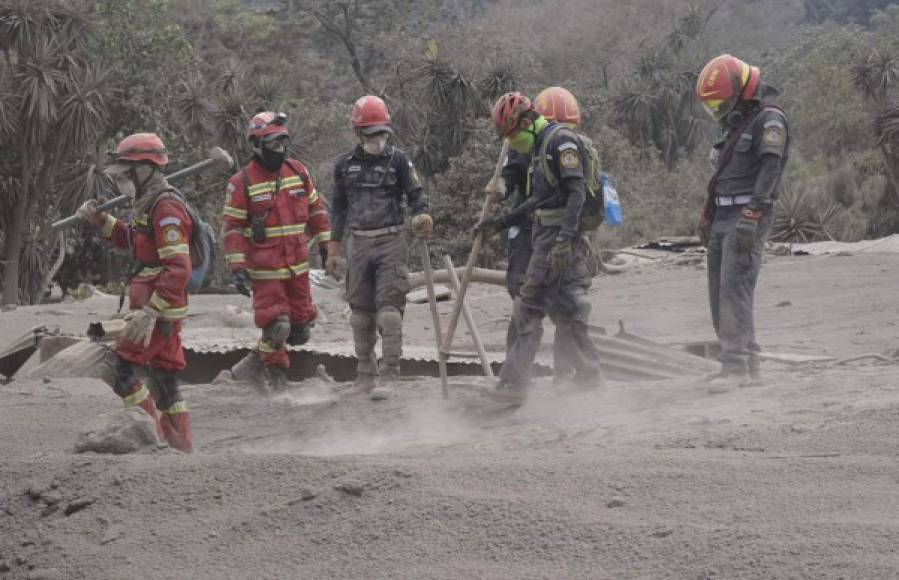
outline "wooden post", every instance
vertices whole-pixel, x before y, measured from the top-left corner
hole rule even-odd
[[[494,376],[491,365],[475,322],[467,303],[463,303],[462,308],[462,312],[472,337],[474,345],[481,361],[485,376],[490,377]],[[446,255],[444,259],[449,275],[449,279],[453,290],[457,295],[457,300],[463,300],[459,293],[460,288],[460,284],[457,276],[450,256]]]
[[[442,395],[444,399],[448,398],[447,360],[440,351],[442,336],[441,326],[434,288],[433,277],[430,259],[428,243],[425,238],[420,238],[419,243],[420,258],[422,262],[434,330],[436,338],[436,343],[439,369],[441,381]]]
[[[474,239],[471,251],[467,261],[454,307],[444,339],[440,350],[444,357],[448,357],[452,350],[453,340],[472,273],[479,256],[483,240],[483,233],[479,230]],[[493,200],[504,193],[504,185],[501,175],[502,170],[509,147],[508,140],[504,140],[503,144],[492,178],[485,188],[486,195],[480,216],[479,223],[487,219]]]

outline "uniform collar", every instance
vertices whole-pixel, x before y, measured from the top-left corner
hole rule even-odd
[[[391,144],[387,145],[382,153],[378,155],[370,155],[365,152],[360,143],[354,148],[352,156],[357,159],[365,161],[386,158],[392,156],[395,148],[395,146]]]

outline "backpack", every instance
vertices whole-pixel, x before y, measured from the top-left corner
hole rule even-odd
[[[582,156],[582,161],[584,165],[585,183],[585,200],[579,220],[579,231],[592,231],[597,229],[604,219],[604,201],[603,190],[604,181],[600,166],[599,156],[595,146],[591,139],[571,130],[578,140],[582,151],[587,154]],[[557,124],[548,129],[549,133],[544,138],[538,153],[531,163],[539,163],[541,172],[549,185],[554,189],[558,189],[559,181],[549,166],[547,154],[548,147],[553,138],[559,130],[567,128],[563,125]]]
[[[206,278],[214,264],[216,241],[212,227],[202,218],[193,206],[186,201],[183,195],[177,190],[173,189],[159,193],[150,205],[147,215],[152,216],[158,203],[162,200],[174,198],[183,203],[193,225],[189,246],[189,252],[192,268],[192,273],[187,288],[190,293],[198,292],[203,286]],[[153,229],[152,226],[149,230],[149,236],[153,238]]]

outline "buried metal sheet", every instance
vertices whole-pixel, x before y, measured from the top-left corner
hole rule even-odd
[[[710,374],[718,369],[717,363],[626,333],[622,328],[617,335],[607,336],[598,328],[591,328],[591,334],[599,350],[602,367],[608,379],[624,381],[655,380]],[[186,329],[183,339],[188,365],[181,375],[186,382],[209,383],[223,370],[229,369],[257,344],[256,329],[200,326]],[[319,364],[338,381],[351,380],[355,377],[355,354],[352,342],[330,340],[289,348],[291,362],[290,379],[297,380],[314,376]],[[413,376],[438,376],[438,363],[434,346],[418,344],[405,345],[402,364],[403,374]],[[47,336],[46,330],[40,326],[6,349],[8,376],[12,376],[37,349],[42,337]],[[457,358],[449,362],[448,370],[451,375],[481,376],[482,370],[477,359]],[[537,376],[552,373],[552,348],[544,344],[536,358],[534,372]],[[487,344],[487,355],[496,373],[505,358],[505,344],[495,344],[502,339],[498,335],[493,345]],[[85,340],[80,337],[66,337],[70,340]]]
[[[43,326],[36,326],[2,350],[0,353],[0,373],[7,378],[11,378],[28,360],[37,350],[42,337],[48,333],[48,329]]]

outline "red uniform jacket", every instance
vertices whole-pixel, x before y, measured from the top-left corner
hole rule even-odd
[[[273,280],[288,279],[308,272],[308,245],[312,237],[321,242],[330,241],[331,231],[327,208],[316,190],[308,170],[298,160],[286,159],[277,173],[269,171],[253,160],[241,171],[230,178],[227,188],[227,201],[223,212],[226,258],[232,272],[238,269],[247,269],[252,279]],[[254,217],[264,219],[265,239],[258,242],[253,239],[252,222]],[[274,190],[277,175],[280,175],[278,192]],[[246,171],[247,185],[245,189],[243,175]]]
[[[146,214],[134,216],[129,224],[109,214],[104,214],[101,229],[102,236],[120,248],[131,248],[134,257],[143,267],[131,281],[129,309],[136,310],[148,306],[160,312],[160,318],[167,320],[181,320],[187,315],[187,286],[193,270],[188,249],[193,226],[184,204],[175,197],[162,194],[163,198],[156,203],[152,217]]]

